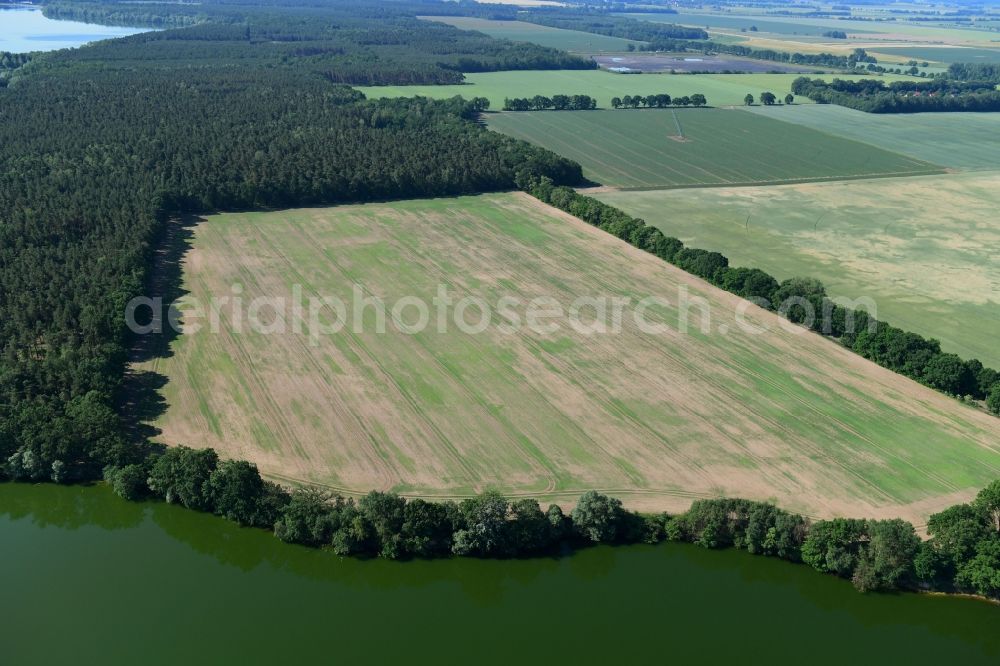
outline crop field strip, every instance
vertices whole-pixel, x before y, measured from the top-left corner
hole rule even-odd
[[[735,333],[678,332],[674,308],[651,308],[648,318],[671,329],[663,335],[642,334],[627,317],[620,335],[586,335],[566,328],[550,336],[528,331],[467,335],[452,328],[447,334],[355,333],[348,328],[312,346],[305,335],[236,333],[224,310],[222,332],[187,332],[173,343],[173,355],[148,364],[170,378],[162,394],[169,408],[156,422],[165,443],[216,447],[222,455],[252,459],[274,478],[356,492],[387,487],[412,495],[461,498],[499,480],[503,491],[561,501],[587,487],[613,492],[637,508],[681,509],[693,498],[728,494],[775,500],[811,515],[902,515],[919,519],[969,493],[1000,472],[1000,422],[878,367],[817,336],[783,331],[776,316],[751,308],[747,321],[775,329],[764,336],[738,332],[733,312],[740,300],[524,195],[510,194],[400,203],[212,216],[194,229],[193,248],[184,260],[184,287],[204,302],[240,282],[246,302],[255,296],[290,296],[293,284],[302,284],[304,293],[348,297],[353,282],[392,303],[404,294],[430,301],[440,283],[458,298],[472,294],[494,304],[501,294],[529,299],[547,294],[567,304],[580,295],[674,298],[679,285],[713,305],[713,325],[725,324]]]
[[[854,298],[866,296],[875,300],[879,317],[902,328],[941,340],[943,349],[1000,368],[1000,350],[995,343],[1000,326],[1000,264],[996,260],[996,248],[1000,247],[1000,223],[995,212],[1000,206],[1000,172],[975,172],[937,176],[779,186],[636,192],[601,192],[595,196],[690,244],[723,252],[734,264],[761,268],[781,279],[803,275],[821,278],[832,295]]]
[[[637,45],[645,43],[638,41],[573,30],[560,29],[521,21],[490,20],[470,17],[424,16],[421,19],[450,24],[462,30],[475,30],[499,39],[507,39],[515,41],[527,41],[544,46],[579,53],[592,53],[625,52],[630,44]]]
[[[543,71],[512,71],[466,74],[466,84],[446,85],[369,86],[355,86],[370,98],[425,96],[437,99],[450,98],[459,95],[468,99],[476,96],[489,98],[493,110],[501,109],[505,98],[560,94],[586,94],[596,98],[600,108],[609,108],[611,98],[617,96],[667,93],[674,97],[703,93],[711,106],[739,106],[748,92],[758,97],[762,91],[771,91],[780,99],[790,91],[792,82],[802,75],[797,73],[775,74],[709,74],[687,75],[655,74],[629,75],[597,70],[547,70]],[[814,75],[825,80],[836,78],[851,80],[873,78],[865,75]],[[896,80],[914,80],[914,76],[884,75],[876,78],[889,82]],[[800,99],[799,103],[812,104],[808,99]]]
[[[867,143],[952,169],[1000,170],[1000,113],[963,113],[871,114],[831,104],[827,105],[796,105],[785,107],[754,107],[748,110],[767,117],[801,125],[847,138]]]
[[[941,167],[848,139],[786,123],[749,121],[765,117],[727,109],[633,110],[569,112],[525,112],[490,114],[487,119],[491,128],[543,146],[582,164],[586,176],[602,185],[627,189],[652,189],[682,187],[799,182],[944,173]],[[683,128],[684,137],[677,137],[676,119]]]

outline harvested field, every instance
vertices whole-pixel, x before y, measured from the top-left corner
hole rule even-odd
[[[627,188],[654,188],[776,183],[942,173],[940,167],[863,143],[742,111],[725,109],[632,109],[611,111],[555,112],[546,111],[491,114],[486,118],[491,128],[540,145],[579,162],[588,178],[605,185]]]
[[[755,335],[738,328],[734,308],[743,302],[527,196],[512,194],[425,201],[212,216],[193,228],[193,246],[183,260],[183,287],[205,304],[214,296],[294,297],[295,290],[349,300],[353,283],[391,305],[407,295],[431,301],[441,284],[457,298],[551,297],[565,306],[580,296],[665,297],[671,302],[648,309],[645,322],[666,327],[655,333],[642,331],[628,311],[617,334],[586,334],[557,319],[557,331],[503,330],[494,325],[477,335],[457,330],[404,333],[391,321],[384,334],[374,332],[374,311],[366,312],[364,332],[351,325],[312,344],[308,335],[251,331],[223,306],[217,334],[206,324],[197,332],[189,303],[184,334],[173,342],[170,355],[141,366],[170,378],[162,394],[168,409],[156,422],[165,443],[215,447],[224,455],[255,460],[270,477],[357,492],[378,488],[425,496],[460,498],[492,484],[509,493],[567,502],[586,488],[604,489],[643,509],[682,509],[694,498],[722,495],[769,499],[813,515],[899,515],[919,521],[930,512],[971,494],[1000,474],[1000,421],[862,360],[819,336],[787,331],[775,315],[749,307],[745,321],[771,331]],[[699,306],[694,306],[690,331],[679,332],[678,288],[711,307],[710,330],[701,331]],[[413,311],[399,319],[414,322]]]

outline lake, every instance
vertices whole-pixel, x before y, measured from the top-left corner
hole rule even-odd
[[[240,528],[218,518],[159,503],[128,504],[105,488],[0,484],[0,583],[5,609],[0,617],[0,663],[29,664],[327,663],[494,664],[533,663],[694,663],[843,664],[857,663],[1000,664],[1000,607],[974,600],[910,594],[861,596],[846,582],[814,572],[806,567],[734,551],[707,551],[688,544],[589,549],[565,558],[508,561],[454,560],[399,562],[341,559],[329,553],[282,544],[265,531]]]
[[[5,51],[19,53],[33,51],[46,51],[79,46],[92,41],[125,36],[147,31],[142,28],[112,27],[73,21],[52,20],[45,17],[40,9],[22,6],[0,7],[0,51]]]

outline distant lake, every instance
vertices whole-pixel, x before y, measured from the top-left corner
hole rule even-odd
[[[143,28],[135,28],[104,26],[73,21],[53,20],[43,16],[41,9],[27,6],[0,7],[0,50],[18,53],[33,51],[47,51],[78,46],[94,41],[125,36],[148,31]]]

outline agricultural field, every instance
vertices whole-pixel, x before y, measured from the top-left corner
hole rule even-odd
[[[780,107],[752,107],[748,109],[754,113],[775,119],[798,124],[870,144],[953,169],[1000,169],[1000,113],[961,113],[871,114],[835,105],[797,105]]]
[[[882,60],[882,56],[886,55],[898,60],[902,58],[947,64],[959,62],[964,63],[1000,63],[1000,49],[990,49],[959,47],[935,46],[879,46],[872,54]]]
[[[501,109],[505,98],[560,94],[586,94],[596,98],[599,107],[609,107],[612,96],[645,95],[663,93],[679,96],[703,93],[711,106],[741,105],[747,92],[757,96],[763,91],[771,91],[781,98],[790,91],[792,82],[802,74],[716,74],[681,75],[659,74],[619,74],[598,70],[552,70],[547,71],[512,71],[466,74],[466,84],[445,85],[371,86],[357,88],[370,98],[424,96],[440,99],[460,95],[467,98],[479,96],[489,98],[492,109]],[[827,81],[836,78],[855,80],[866,78],[878,78],[885,81],[911,80],[915,77],[893,75],[873,76],[831,75],[814,75]]]
[[[748,31],[752,26],[756,26],[758,32],[795,36],[819,36],[844,22],[831,20],[825,20],[809,22],[804,19],[789,17],[718,14],[706,14],[681,12],[677,14],[643,13],[624,13],[619,15],[635,19],[653,22],[674,24],[711,29],[724,29],[730,31]],[[870,27],[851,31],[860,33],[879,31]]]
[[[677,15],[631,13],[622,15],[642,20],[704,27],[751,36],[763,32],[770,37],[787,38],[792,42],[801,37],[817,36],[828,30],[841,30],[862,40],[908,42],[944,42],[950,44],[974,44],[988,46],[999,38],[996,32],[956,26],[943,26],[909,23],[903,21],[879,22],[818,18],[773,16],[730,15],[683,13]],[[739,32],[743,27],[748,29],[752,25],[757,25],[759,33]],[[833,40],[851,43],[856,40]]]
[[[493,129],[530,141],[581,163],[588,178],[603,185],[624,188],[651,188],[794,182],[882,176],[942,173],[941,167],[868,145],[797,125],[776,121],[764,116],[731,109],[632,109],[624,110],[564,112],[543,111],[489,114],[488,124]]]
[[[549,47],[577,53],[625,52],[630,44],[635,45],[644,44],[642,42],[579,31],[554,28],[520,21],[503,21],[466,17],[456,17],[422,16],[423,19],[449,24],[464,30],[475,30],[496,38],[530,42]]]
[[[693,245],[723,252],[734,264],[761,268],[781,279],[796,276],[814,276],[824,281],[831,295],[873,298],[880,317],[904,329],[941,340],[943,349],[1000,368],[1000,348],[996,344],[1000,323],[1000,262],[996,261],[1000,240],[1000,172],[952,174],[942,176],[781,186],[597,194],[600,198]]]
[[[1000,421],[861,359],[841,347],[752,307],[743,316],[754,332],[737,326],[736,307],[744,302],[521,193],[461,198],[211,216],[194,226],[182,267],[188,299],[240,293],[245,306],[257,297],[295,299],[295,292],[350,301],[353,286],[392,305],[413,296],[430,304],[442,284],[455,299],[473,295],[492,305],[505,296],[521,300],[549,297],[565,308],[579,297],[668,298],[645,312],[645,322],[663,329],[641,331],[628,307],[619,332],[589,333],[556,319],[557,330],[488,326],[478,335],[431,323],[430,331],[404,333],[397,328],[419,318],[412,308],[395,314],[382,334],[377,333],[374,310],[332,335],[296,334],[294,324],[264,309],[263,326],[286,324],[285,332],[250,329],[231,305],[222,307],[217,333],[203,320],[198,331],[191,301],[184,309],[185,332],[172,343],[171,354],[142,367],[170,378],[161,394],[167,408],[155,423],[163,443],[215,447],[222,456],[254,460],[270,478],[359,492],[380,488],[433,497],[462,497],[493,483],[507,493],[564,501],[591,487],[612,492],[631,506],[660,510],[686,508],[692,498],[722,495],[769,499],[812,516],[871,515],[925,519],[929,512],[970,496],[1000,473]],[[690,299],[705,299],[712,318],[704,331],[700,306],[691,308],[691,327],[682,333],[678,305],[682,287]],[[470,325],[481,319],[475,306],[462,317]],[[333,324],[332,309],[320,321]]]
[[[604,69],[625,68],[635,71],[649,73],[705,73],[740,72],[763,73],[772,72],[795,73],[812,73],[818,68],[720,54],[715,55],[685,52],[677,53],[594,55],[593,59]]]

